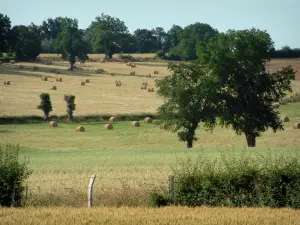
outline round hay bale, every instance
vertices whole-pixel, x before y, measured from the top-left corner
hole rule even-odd
[[[15,64],[15,60],[10,60],[10,64]]]
[[[134,127],[140,127],[140,125],[139,121],[134,121],[130,124]]]
[[[105,124],[104,127],[106,129],[113,129],[113,125],[111,124]]]
[[[110,117],[109,120],[109,122],[116,122],[116,118],[114,117]]]
[[[58,125],[59,124],[55,121],[50,121],[49,124],[50,127],[57,127]]]
[[[280,107],[280,103],[278,102],[276,102],[272,104],[272,107],[275,108],[279,108]]]
[[[10,80],[6,81],[6,85],[10,85],[12,83],[9,81]]]
[[[4,62],[0,61],[0,65],[1,64]]]
[[[48,79],[48,77],[43,76],[42,79],[42,81],[47,81]]]
[[[85,86],[85,82],[83,81],[81,81],[81,86]]]
[[[90,79],[86,79],[85,82],[88,83],[90,82]]]
[[[293,128],[296,129],[300,129],[300,123],[295,122],[293,125]]]
[[[77,128],[76,126],[76,131],[79,132],[84,132],[85,130],[86,129],[82,126],[78,126]]]
[[[282,122],[289,122],[289,117],[285,116],[282,116],[281,119]]]
[[[57,88],[58,87],[54,86],[50,89],[53,90],[57,90]]]
[[[152,118],[148,117],[145,117],[144,120],[145,123],[152,123]]]

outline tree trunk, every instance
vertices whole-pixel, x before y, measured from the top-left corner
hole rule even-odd
[[[68,110],[67,113],[68,113],[68,117],[69,121],[73,121],[73,111],[72,110]]]
[[[48,121],[48,117],[49,118],[48,114],[45,114],[44,119],[46,121]]]
[[[70,70],[73,71],[74,67],[74,63],[70,63]]]
[[[192,148],[193,146],[193,139],[188,139],[187,142],[187,148]]]
[[[248,147],[256,147],[256,136],[252,133],[248,134],[245,134],[246,136],[247,143]]]

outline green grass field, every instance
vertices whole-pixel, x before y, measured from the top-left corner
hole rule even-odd
[[[258,153],[266,153],[270,151],[274,153],[288,153],[300,151],[300,131],[292,128],[293,123],[300,120],[300,103],[295,103],[282,106],[279,110],[282,115],[286,115],[290,118],[290,122],[285,123],[285,130],[274,133],[270,130],[263,134],[257,141],[257,149],[247,149],[244,136],[238,136],[232,130],[218,127],[211,133],[200,129],[197,133],[199,140],[195,142],[194,149],[187,149],[184,143],[178,141],[176,134],[165,131],[159,128],[154,124],[148,124],[141,122],[141,127],[132,127],[130,121],[114,122],[114,130],[104,130],[105,122],[77,123],[60,123],[57,128],[49,127],[47,123],[33,124],[14,124],[0,125],[0,133],[2,143],[20,144],[21,150],[21,158],[28,156],[30,161],[29,167],[34,171],[28,182],[29,190],[28,205],[63,205],[82,206],[86,205],[86,191],[90,176],[94,174],[98,177],[95,186],[96,205],[144,205],[148,202],[145,196],[151,189],[167,182],[168,176],[172,173],[171,168],[180,160],[185,160],[189,157],[195,159],[201,152],[210,157],[217,157],[222,152],[230,151],[238,154],[244,151],[252,151]],[[76,132],[75,127],[81,124],[86,128],[86,132]]]

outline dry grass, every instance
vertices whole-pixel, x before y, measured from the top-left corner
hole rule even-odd
[[[45,224],[50,225],[59,224],[63,225],[68,224],[76,225],[83,224],[87,224],[91,225],[96,224],[122,224],[126,225],[143,224],[169,224],[180,225],[184,224],[195,225],[203,224],[208,225],[222,225],[226,224],[235,225],[284,225],[294,225],[299,224],[300,211],[291,209],[278,209],[230,208],[218,208],[198,207],[194,208],[182,207],[146,208],[141,207],[137,208],[123,207],[118,208],[102,207],[89,209],[85,208],[78,208],[74,209],[68,208],[36,208],[14,209],[0,209],[0,216],[2,224],[11,225],[41,225]]]
[[[38,64],[39,71],[32,73],[32,67],[36,64],[28,63],[22,63],[25,69],[18,69],[18,65],[2,64],[0,72],[0,82],[7,80],[13,81],[11,86],[0,86],[0,106],[5,106],[0,108],[0,116],[41,115],[43,113],[35,108],[39,103],[39,95],[43,92],[49,92],[49,87],[55,85],[58,90],[50,93],[53,106],[53,110],[52,114],[61,115],[65,115],[65,103],[63,100],[63,95],[68,93],[76,96],[75,100],[77,107],[74,115],[100,114],[139,113],[155,113],[158,106],[162,103],[162,99],[158,97],[155,93],[141,91],[141,83],[147,81],[149,87],[155,87],[155,78],[159,78],[170,74],[166,66],[162,67],[160,63],[144,63],[136,67],[136,76],[132,76],[128,75],[131,70],[125,63],[111,62],[104,63],[96,62],[88,62],[83,65],[84,71],[67,72],[68,62],[56,62],[52,65]],[[271,69],[279,69],[284,65],[292,64],[295,69],[299,71],[297,74],[297,80],[293,82],[293,87],[294,91],[300,92],[300,60],[273,60],[271,63]],[[85,77],[92,77],[91,83],[84,87],[80,87],[81,80],[90,79]],[[59,71],[63,82],[56,82],[57,75],[52,73],[50,69]],[[153,70],[159,70],[159,75],[152,75],[152,78],[146,78],[145,75],[153,72]],[[106,74],[94,74],[93,71],[99,68],[106,70]],[[115,79],[122,81],[122,86],[115,88]],[[48,81],[41,82],[42,76],[48,76]],[[20,105],[22,105],[22,111],[18,110]],[[113,72],[117,76],[109,76]]]

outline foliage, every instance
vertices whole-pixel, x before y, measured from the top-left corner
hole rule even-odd
[[[72,121],[74,120],[73,115],[73,111],[77,110],[76,109],[76,105],[74,101],[75,101],[75,96],[73,95],[65,95],[64,97],[64,101],[65,100],[67,105],[67,109],[68,119]]]
[[[282,105],[290,103],[299,102],[300,102],[300,93],[296,93],[288,97],[282,99],[278,102]]]
[[[166,56],[164,51],[163,50],[159,50],[156,52],[156,56],[159,58],[164,59]]]
[[[48,120],[49,114],[52,110],[52,106],[50,98],[50,95],[47,93],[42,93],[40,96],[41,101],[40,105],[37,106],[37,108],[43,111],[45,116],[45,120]]]
[[[88,59],[88,55],[87,54],[89,47],[87,43],[83,40],[84,33],[83,30],[78,29],[78,24],[77,20],[73,20],[72,24],[64,23],[62,25],[62,30],[59,34],[57,38],[58,42],[58,46],[64,58],[68,60],[71,66],[70,69],[72,71],[76,62],[76,56],[82,60],[84,60]]]
[[[218,31],[214,29],[209,25],[207,24],[201,23],[197,23],[186,26],[183,30],[179,32],[179,41],[178,45],[175,46],[173,50],[172,49],[173,54],[177,54],[182,60],[195,60],[197,57],[196,47],[198,43],[202,43],[203,44],[207,43],[210,39],[217,36],[218,35]]]
[[[156,37],[153,32],[153,31],[146,29],[138,29],[134,31],[134,36],[136,39],[137,47],[137,51],[140,53],[151,53],[155,52],[158,48],[157,38]]]
[[[222,154],[221,160],[212,160],[202,155],[193,164],[190,159],[186,162],[178,164],[173,170],[175,176],[174,197],[175,203],[179,205],[196,206],[213,206],[254,207],[285,207],[300,208],[300,162],[298,154],[288,155],[274,155],[270,154],[264,155],[251,155],[251,153],[244,153],[238,157],[234,154]]]
[[[220,83],[220,89],[215,89],[223,106],[220,116],[222,126],[232,126],[233,130],[239,135],[244,133],[249,147],[255,147],[255,143],[256,137],[258,137],[270,127],[275,132],[278,130],[283,130],[283,126],[278,116],[278,112],[272,107],[272,102],[277,102],[285,96],[287,91],[292,91],[291,86],[291,80],[295,79],[295,72],[291,66],[285,67],[281,70],[271,74],[266,72],[265,65],[270,59],[273,47],[273,43],[268,33],[253,28],[249,30],[242,30],[238,31],[230,30],[224,34],[220,34],[217,38],[213,39],[206,45],[200,44],[198,49],[199,63],[207,67]]]
[[[166,206],[170,203],[169,202],[167,198],[167,194],[165,193],[161,193],[157,191],[152,191],[149,195],[149,203],[148,203],[150,207],[157,207]]]
[[[30,26],[24,26],[22,25],[13,27],[11,32],[12,32],[12,46],[13,51],[15,51],[17,60],[18,59],[34,59],[40,54],[41,48],[41,39],[40,30],[37,26],[32,23]]]
[[[6,15],[4,15],[0,13],[0,53],[3,52],[5,52],[9,50],[9,41],[10,37],[11,23],[10,18]]]
[[[204,122],[204,126],[210,131],[215,125],[217,112],[217,105],[214,104],[215,100],[214,91],[216,87],[216,83],[203,67],[198,64],[184,64],[182,63],[178,65],[174,64],[169,64],[169,68],[173,74],[160,80],[156,80],[156,84],[158,89],[157,93],[165,99],[165,101],[158,109],[158,115],[161,120],[157,123],[163,128],[173,132],[177,132],[180,141],[187,142],[187,147],[190,148],[193,146],[193,141],[196,140],[195,131],[198,127],[200,122]]]
[[[23,191],[25,190],[23,183],[31,173],[31,171],[27,169],[28,161],[25,160],[22,164],[18,159],[19,153],[19,146],[7,145],[0,145],[0,206],[7,206],[5,207],[14,206],[22,206]]]
[[[94,49],[103,49],[105,53],[105,58],[112,58],[113,54],[119,49],[122,43],[124,38],[128,36],[128,28],[126,27],[124,22],[117,18],[106,15],[103,12],[100,17],[96,17],[92,24],[88,27],[87,32],[89,35],[90,40]]]

